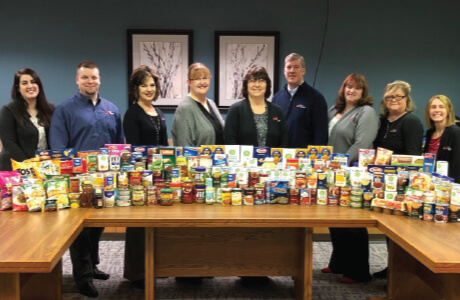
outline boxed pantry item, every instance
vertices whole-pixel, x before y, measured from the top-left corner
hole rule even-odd
[[[391,157],[391,165],[400,166],[419,166],[419,167],[423,166],[424,162],[424,156],[403,155],[397,155],[393,154]]]

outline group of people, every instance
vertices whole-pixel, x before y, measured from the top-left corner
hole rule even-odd
[[[250,68],[243,80],[242,91],[244,98],[230,106],[225,122],[214,101],[207,98],[212,75],[203,63],[193,63],[188,70],[189,95],[176,108],[171,132],[174,146],[229,145],[234,144],[273,147],[305,148],[309,145],[332,145],[335,152],[349,154],[350,166],[358,160],[358,151],[362,148],[384,147],[398,154],[420,155],[425,152],[437,154],[437,159],[449,161],[449,175],[460,184],[460,128],[455,126],[455,116],[451,101],[444,95],[432,96],[425,109],[425,121],[428,128],[426,143],[422,149],[423,125],[413,112],[415,107],[410,95],[410,84],[398,80],[387,85],[380,103],[380,120],[376,115],[366,79],[361,74],[350,74],[340,88],[335,103],[329,110],[323,95],[304,80],[306,70],[304,57],[293,52],[285,58],[284,73],[287,83],[282,90],[275,94],[272,101],[267,101],[271,93],[272,82],[265,68],[261,67]],[[93,61],[83,61],[77,67],[76,83],[79,92],[56,107],[48,102],[39,76],[32,69],[21,69],[15,74],[11,95],[12,101],[0,109],[0,138],[3,146],[0,156],[0,170],[11,170],[11,159],[21,161],[35,156],[35,150],[74,148],[78,151],[99,149],[106,144],[125,143],[136,145],[168,145],[168,133],[164,115],[154,104],[161,91],[159,76],[150,67],[143,65],[134,70],[129,81],[129,99],[131,103],[122,120],[118,108],[99,94],[100,78],[99,69]],[[370,280],[368,257],[368,237],[366,228],[330,228],[333,249],[329,266],[322,272],[344,274],[340,281],[350,283]],[[85,228],[70,247],[74,279],[81,294],[97,298],[98,293],[92,279],[106,280],[110,276],[97,268],[99,261],[98,244],[104,228]],[[124,276],[135,284],[142,286],[144,282],[143,243],[143,228],[127,228]]]

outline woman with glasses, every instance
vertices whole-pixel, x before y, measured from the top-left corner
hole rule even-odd
[[[349,161],[350,165],[357,162],[359,149],[367,149],[371,148],[378,131],[378,118],[373,108],[373,100],[369,93],[368,85],[363,75],[357,74],[350,74],[344,81],[339,91],[335,104],[329,111],[329,140],[328,145],[333,146],[334,153],[345,153],[349,155]],[[328,273],[343,274],[339,281],[343,283],[350,283],[370,281],[371,277],[369,271],[369,258],[368,235],[366,228],[330,228],[331,241],[333,246],[333,250],[328,267],[321,270],[324,273]]]
[[[384,91],[384,96],[380,104],[380,127],[376,138],[374,142],[374,148],[380,147],[391,150],[394,154],[407,155],[419,155],[422,153],[423,131],[423,125],[415,114],[411,113],[416,109],[414,103],[410,95],[411,87],[407,82],[401,81],[395,81],[388,84]],[[372,275],[376,278],[386,278],[388,269],[386,268]]]
[[[248,71],[243,80],[242,89],[242,94],[246,98],[233,104],[229,109],[224,130],[225,138],[225,143],[231,145],[250,145],[262,147],[287,147],[287,131],[284,114],[279,106],[266,100],[271,95],[271,81],[265,68],[261,67],[254,67]]]
[[[407,155],[418,155],[422,154],[423,125],[416,115],[412,113],[415,109],[414,103],[410,95],[411,87],[407,82],[401,81],[395,81],[388,84],[384,91],[384,96],[380,104],[380,127],[376,138],[374,142],[374,148],[380,147],[392,150],[394,154]]]
[[[424,116],[426,125],[429,128],[426,134],[426,140],[424,152],[436,154],[436,161],[448,161],[448,176],[454,179],[454,183],[460,183],[460,128],[455,123],[455,115],[453,106],[451,100],[447,97],[443,95],[436,95],[429,100],[425,108],[425,112]]]
[[[182,100],[175,113],[172,126],[173,141],[175,146],[189,146],[212,145],[224,145],[223,131],[224,121],[217,107],[214,102],[206,97],[208,91],[210,86],[211,76],[209,69],[203,63],[195,63],[189,66],[187,83],[190,89],[190,93],[186,98]]]

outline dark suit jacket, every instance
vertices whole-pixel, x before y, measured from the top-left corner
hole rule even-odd
[[[10,158],[16,161],[22,161],[34,157],[38,142],[38,135],[39,137],[38,129],[30,121],[22,123],[18,110],[17,103],[13,101],[3,106],[0,110],[0,137],[3,146],[2,151],[0,154],[0,170],[7,171],[12,169]],[[46,134],[48,139],[48,128],[46,128]]]
[[[256,125],[254,119],[252,110],[248,99],[244,99],[232,105],[229,110],[225,122],[224,135],[226,144],[233,145],[249,145],[258,146],[257,133]],[[266,147],[287,147],[287,131],[284,114],[281,108],[277,105],[270,102],[266,101],[268,112],[268,129],[266,143]]]

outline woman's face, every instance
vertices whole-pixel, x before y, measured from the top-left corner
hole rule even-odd
[[[390,114],[391,114],[395,115],[400,114],[406,111],[407,103],[407,96],[402,89],[396,89],[396,90],[388,92],[384,97],[385,101],[385,104]]]
[[[151,77],[147,77],[147,78],[142,84],[138,86],[138,92],[139,96],[138,101],[141,102],[147,102],[151,103],[153,100],[155,96],[156,92],[156,86],[153,78]]]
[[[266,92],[267,84],[266,80],[264,79],[258,79],[252,78],[248,80],[248,96],[251,98],[260,98],[260,97],[264,98]]]
[[[199,96],[203,96],[205,97],[208,91],[209,90],[211,77],[209,73],[204,70],[199,70],[194,72],[193,72],[191,77],[187,82],[190,88],[190,93],[193,95]]]
[[[363,89],[360,87],[353,83],[347,83],[344,90],[344,97],[347,104],[356,105],[357,101],[361,99],[363,94]]]
[[[439,123],[441,124],[446,123],[447,119],[447,109],[444,104],[440,99],[436,98],[431,102],[429,110],[430,119],[435,123]]]
[[[28,102],[35,100],[40,92],[38,84],[36,83],[32,76],[31,76],[27,74],[20,76],[19,85],[18,90],[24,99]]]

